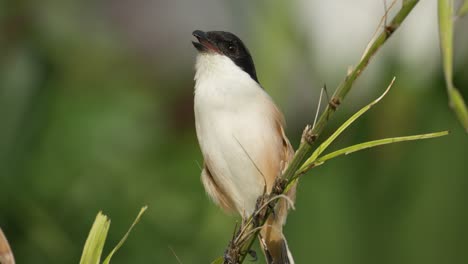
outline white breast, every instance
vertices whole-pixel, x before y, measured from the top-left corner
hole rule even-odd
[[[271,175],[265,175],[268,171],[269,164],[279,164],[279,153],[273,153],[281,147],[281,139],[278,135],[272,109],[274,105],[270,98],[258,84],[246,73],[239,68],[227,57],[215,54],[201,54],[197,59],[195,81],[195,114],[197,135],[204,158],[208,161],[215,181],[227,192],[227,196],[234,202],[236,208],[242,216],[247,216],[254,212],[256,200],[264,191],[266,181],[265,176],[271,178]],[[264,160],[267,153],[270,160]]]

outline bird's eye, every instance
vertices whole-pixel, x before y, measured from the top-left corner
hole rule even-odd
[[[230,45],[229,44],[228,49],[230,52],[234,52],[236,48],[235,47],[234,45]]]

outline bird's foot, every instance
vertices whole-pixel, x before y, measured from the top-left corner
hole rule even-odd
[[[274,204],[269,203],[272,201],[272,194],[262,194],[257,200],[255,210],[253,217],[253,222],[256,227],[260,226],[264,221],[261,220],[266,220],[265,216],[269,210],[272,214],[274,218],[275,214],[275,209]]]
[[[282,194],[285,189],[287,185],[288,181],[280,177],[277,177],[274,184],[273,190],[272,192],[276,195]]]

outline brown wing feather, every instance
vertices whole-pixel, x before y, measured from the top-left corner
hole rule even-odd
[[[218,185],[212,175],[208,165],[208,162],[205,160],[204,168],[201,174],[201,179],[205,189],[210,198],[218,205],[227,212],[233,212],[235,207],[234,208],[234,204],[229,197],[225,196],[226,192],[222,190],[221,186]]]
[[[7,264],[14,264],[15,262],[15,260],[9,244],[1,228],[0,229],[0,263]]]
[[[275,214],[270,215],[267,221],[266,225],[264,225],[261,231],[261,236],[265,244],[266,248],[262,248],[266,257],[268,263],[294,263],[286,242],[285,238],[282,232],[282,228],[286,221],[289,205],[285,200],[280,200],[276,208]],[[287,168],[294,155],[294,150],[284,132],[284,119],[280,111],[275,106],[275,110],[276,131],[281,138],[280,161],[278,173],[283,173]],[[296,183],[286,194],[294,203],[296,190]]]
[[[276,129],[278,134],[282,140],[282,148],[280,151],[281,167],[280,165],[281,172],[285,172],[284,171],[287,167],[292,159],[294,155],[294,150],[285,134],[284,130],[285,124],[284,116],[283,115],[275,105],[273,103],[273,108],[274,118],[276,125]]]
[[[287,168],[294,155],[294,150],[285,134],[284,129],[285,123],[284,118],[281,112],[275,107],[275,117],[277,132],[280,136],[282,140],[282,144],[280,152],[280,173],[283,173]],[[280,201],[277,211],[278,218],[274,220],[278,225],[277,227],[284,225],[287,216],[287,212],[289,208],[287,201]],[[296,189],[296,183],[288,192],[286,195],[290,198],[293,203],[295,201]]]

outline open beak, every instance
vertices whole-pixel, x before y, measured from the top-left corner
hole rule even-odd
[[[197,38],[198,42],[192,41],[192,43],[196,49],[200,52],[207,52],[212,51],[220,54],[220,50],[211,42],[207,36],[207,33],[200,30],[196,30],[194,31],[193,31],[192,35]]]

